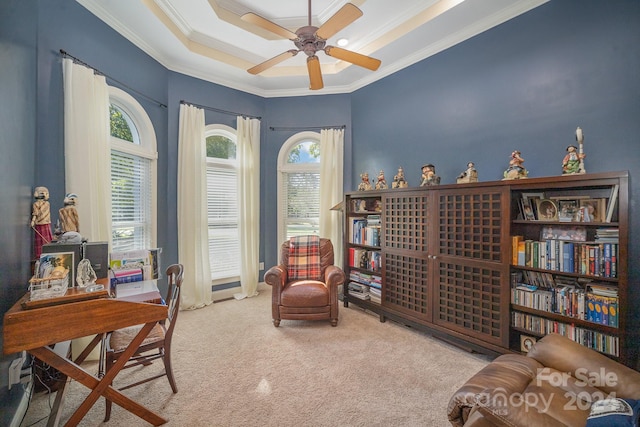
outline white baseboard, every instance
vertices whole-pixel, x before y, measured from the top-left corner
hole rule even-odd
[[[217,302],[234,298],[234,294],[243,292],[240,286],[235,287],[216,291],[212,291],[213,302]],[[269,287],[263,282],[258,283],[258,290],[259,292],[266,287]]]

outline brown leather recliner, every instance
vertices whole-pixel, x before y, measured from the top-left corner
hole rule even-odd
[[[284,242],[281,247],[281,264],[270,268],[265,274],[264,278],[266,283],[272,286],[272,310],[273,324],[278,328],[281,319],[298,320],[317,320],[330,319],[332,327],[338,324],[338,286],[345,282],[345,274],[340,268],[334,265],[334,256],[333,245],[329,239],[320,238],[320,264],[322,281],[314,280],[298,280],[290,281],[288,277],[289,241]]]
[[[526,355],[508,354],[500,356],[468,380],[451,398],[448,407],[448,419],[454,427],[503,426],[558,426],[585,426],[593,401],[614,397],[628,399],[640,399],[640,373],[565,337],[551,333],[538,341]]]

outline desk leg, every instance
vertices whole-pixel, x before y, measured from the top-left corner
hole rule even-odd
[[[68,421],[66,425],[76,426],[101,395],[145,420],[155,426],[166,423],[165,419],[122,394],[110,385],[114,378],[127,361],[131,357],[154,326],[156,322],[152,322],[144,325],[142,329],[136,336],[123,354],[101,380],[99,380],[68,359],[64,359],[46,347],[42,347],[29,351],[34,355],[65,374],[93,390]]]
[[[47,427],[56,427],[59,425],[61,413],[61,409],[64,403],[64,399],[68,385],[71,380],[65,373],[60,381],[64,381],[58,390],[56,396],[47,425]],[[98,334],[93,339],[86,347],[80,355],[74,361],[78,366],[82,363],[95,347],[97,343],[101,341],[104,334]],[[71,356],[71,351],[69,348],[69,354],[66,355]]]

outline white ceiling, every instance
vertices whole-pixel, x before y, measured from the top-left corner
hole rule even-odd
[[[293,96],[351,92],[452,46],[517,16],[549,0],[351,0],[365,14],[329,39],[326,44],[335,45],[339,38],[348,38],[350,43],[344,48],[380,59],[383,63],[377,71],[371,71],[319,53],[325,87],[317,91],[309,90],[305,54],[299,54],[256,76],[248,73],[247,69],[295,47],[292,41],[279,39],[266,31],[240,20],[242,13],[253,12],[293,31],[308,24],[308,0],[75,0],[160,63],[170,70],[264,97]],[[345,4],[346,0],[312,0],[312,25],[319,26]]]

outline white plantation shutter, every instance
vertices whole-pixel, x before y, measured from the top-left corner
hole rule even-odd
[[[151,160],[143,157],[112,150],[111,156],[112,208],[112,224],[113,246],[112,251],[124,251],[151,247],[151,241],[150,218],[152,217]]]
[[[215,162],[209,161],[207,167],[208,228],[209,252],[212,280],[234,277],[240,275],[240,253],[238,227],[237,174],[234,165],[226,165],[222,162]]]
[[[281,208],[284,210],[283,215],[286,226],[286,239],[295,236],[314,234],[319,236],[319,222],[320,200],[319,196],[320,174],[316,172],[287,172],[283,181],[283,188],[281,190],[285,196],[286,203]]]

